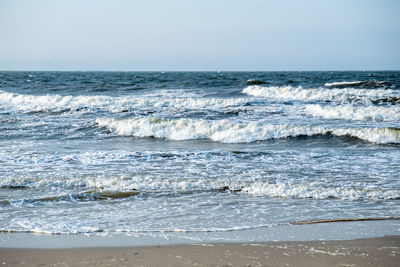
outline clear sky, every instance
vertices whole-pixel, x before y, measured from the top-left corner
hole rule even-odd
[[[0,0],[0,70],[166,70],[330,70],[400,70],[400,0],[218,0],[35,0]]]

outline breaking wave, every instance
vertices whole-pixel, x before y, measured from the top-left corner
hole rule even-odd
[[[255,85],[253,86],[249,86],[243,89],[242,93],[252,96],[286,100],[301,101],[334,101],[345,102],[357,100],[371,101],[378,99],[383,99],[399,95],[399,92],[391,90],[378,89],[374,90],[350,88],[345,89],[325,88],[309,88],[286,86],[270,86],[268,87]]]
[[[94,110],[104,110],[112,113],[119,112],[123,112],[135,110],[152,110],[156,109],[160,110],[171,109],[205,109],[203,108],[214,109],[228,107],[243,106],[251,102],[251,99],[239,98],[240,99],[228,98],[210,98],[188,97],[176,97],[167,95],[147,96],[125,96],[117,97],[97,95],[98,96],[63,96],[54,94],[42,95],[31,95],[10,93],[0,90],[0,104],[7,105],[11,105],[14,109],[25,112],[51,112],[86,111],[90,112]]]
[[[306,126],[274,125],[264,125],[256,122],[246,123],[235,123],[227,120],[211,121],[200,119],[195,120],[191,119],[171,119],[147,118],[113,119],[97,119],[96,122],[100,127],[105,127],[115,134],[122,136],[147,137],[151,137],[175,140],[185,140],[208,139],[225,143],[245,143],[271,139],[275,139],[289,137],[294,137],[302,135],[310,135],[323,134],[326,132],[321,128],[315,128]]]
[[[76,96],[69,95],[65,96],[55,94],[37,95],[19,94],[6,92],[0,90],[0,105],[5,107],[9,110],[16,110],[24,112],[48,112],[52,113],[69,112],[91,112],[100,110],[113,113],[137,111],[144,112],[148,111],[189,110],[214,110],[256,105],[257,106],[265,106],[271,99],[275,101],[336,101],[340,102],[359,101],[364,101],[375,104],[390,104],[395,105],[400,103],[400,91],[379,89],[372,90],[364,89],[353,89],[315,88],[307,89],[300,87],[285,86],[281,87],[273,86],[268,87],[256,85],[252,85],[243,89],[242,93],[253,97],[227,98],[215,98],[195,97],[192,95],[179,97],[167,94],[163,95],[137,96],[133,95],[127,96],[107,96],[103,95],[85,96],[84,95]],[[261,96],[266,99],[260,99]]]
[[[293,198],[302,199],[306,198],[317,199],[344,199],[348,200],[371,199],[400,199],[400,191],[395,189],[384,189],[362,188],[350,187],[346,188],[342,187],[325,187],[320,184],[297,184],[281,183],[271,184],[259,182],[254,182],[247,187],[243,187],[242,191],[257,196],[265,196],[273,198]]]
[[[316,104],[311,105],[307,105],[305,108],[305,112],[310,115],[317,117],[321,117],[325,119],[342,119],[346,120],[369,121],[396,121],[396,122],[400,120],[400,108],[396,107],[378,106],[356,106],[350,105],[328,106],[324,106]]]
[[[141,117],[137,118],[123,119],[102,119],[98,118],[96,122],[98,126],[106,128],[113,133],[120,136],[147,137],[152,137],[173,140],[184,140],[207,139],[224,143],[245,143],[275,139],[303,136],[329,135],[354,137],[369,142],[381,144],[400,144],[400,129],[394,128],[331,128],[312,126],[305,126],[281,125],[264,124],[260,122],[240,123],[235,123],[227,120],[211,121],[200,119],[195,120],[191,119],[168,119]]]
[[[368,89],[385,88],[389,87],[391,85],[389,82],[385,81],[342,81],[344,82],[339,82],[325,83],[324,86],[334,88],[359,88]]]

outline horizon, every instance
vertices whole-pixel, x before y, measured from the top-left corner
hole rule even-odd
[[[376,69],[356,70],[358,69],[352,70],[31,70],[27,69],[15,70],[1,70],[0,68],[0,72],[130,72],[159,73],[157,72],[163,73],[196,72],[217,72],[215,73],[230,72],[236,73],[245,72],[396,72],[400,71],[400,69]]]

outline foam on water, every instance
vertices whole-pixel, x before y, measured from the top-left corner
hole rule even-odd
[[[90,112],[97,109],[104,110],[110,112],[119,112],[132,110],[143,110],[154,109],[158,110],[175,109],[217,109],[229,107],[238,107],[247,105],[253,103],[257,105],[266,105],[266,102],[262,102],[258,99],[250,98],[202,98],[196,95],[190,94],[183,94],[178,97],[175,92],[172,93],[168,91],[163,94],[130,96],[107,96],[103,95],[85,96],[71,96],[73,95],[64,96],[55,94],[39,95],[19,94],[6,92],[0,90],[0,104],[7,107],[11,107],[17,110],[25,112],[56,112],[73,111]],[[267,87],[254,85],[243,88],[242,93],[252,96],[278,100],[315,101],[346,101],[358,99],[376,101],[380,99],[396,98],[400,96],[398,91],[378,89],[373,90],[361,89],[328,89],[324,88],[310,89],[299,87],[286,86],[282,87],[271,86]]]
[[[94,201],[116,199],[127,198],[131,197],[136,196],[141,193],[135,190],[129,191],[119,191],[95,190],[86,191],[77,193],[64,194],[60,195],[56,195],[41,197],[27,199],[27,198],[16,200],[6,200],[0,201],[0,204],[19,206],[29,205],[36,204],[42,204],[47,202],[72,201],[72,202],[77,201]]]
[[[252,96],[276,99],[292,100],[297,101],[333,101],[346,102],[354,100],[371,100],[377,98],[381,98],[395,95],[399,95],[397,91],[380,89],[371,90],[365,89],[343,88],[344,89],[324,88],[309,88],[286,86],[261,86],[256,85],[252,86],[249,86],[243,89],[242,93]]]
[[[330,87],[339,86],[337,85],[341,86],[344,85],[346,86],[357,85],[363,82],[361,81],[342,81],[344,82],[339,82],[325,83],[324,86]]]
[[[318,199],[329,199],[333,198],[336,199],[349,200],[372,199],[400,199],[400,190],[394,189],[378,189],[370,186],[360,187],[352,187],[344,188],[338,185],[331,187],[324,186],[318,183],[305,183],[299,184],[281,183],[271,184],[259,182],[255,182],[248,186],[243,188],[243,191],[253,195],[260,196],[284,198],[296,198],[301,199],[305,198]]]
[[[327,87],[340,88],[348,88],[346,87],[355,88],[366,88],[370,89],[379,88],[385,88],[391,85],[386,81],[341,81],[343,82],[338,82],[326,83],[323,85]]]
[[[396,128],[333,128],[313,126],[280,125],[266,124],[261,122],[237,123],[226,120],[221,120],[209,121],[200,119],[196,120],[190,119],[167,119],[143,117],[126,119],[103,119],[97,118],[96,123],[101,127],[105,127],[115,134],[121,136],[150,137],[163,138],[173,140],[181,140],[208,139],[225,143],[244,143],[291,137],[304,136],[310,136],[332,134],[338,136],[352,136],[370,142],[381,144],[400,143],[400,131]]]
[[[184,95],[179,97],[174,96],[174,94],[158,95],[160,94],[145,96],[123,96],[119,97],[99,95],[93,96],[63,96],[54,94],[40,95],[38,96],[34,95],[18,94],[6,92],[0,90],[0,103],[6,106],[12,105],[15,109],[25,112],[52,112],[75,111],[90,112],[94,109],[99,109],[111,112],[119,112],[132,110],[144,110],[187,109],[197,109],[229,107],[234,106],[242,106],[248,104],[253,99],[245,98],[202,98]]]
[[[75,110],[86,107],[93,106],[101,106],[106,104],[110,102],[111,98],[104,96],[72,96],[50,95],[51,94],[37,96],[35,95],[18,94],[10,93],[4,91],[0,91],[0,100],[2,104],[7,105],[12,105],[18,110],[29,112],[44,112],[48,111],[53,112],[58,112],[68,110]]]
[[[329,106],[325,106],[317,104],[311,104],[305,106],[305,112],[313,116],[320,117],[327,119],[341,119],[348,120],[371,121],[391,121],[398,122],[400,119],[400,107],[386,106],[361,106],[347,105]]]
[[[258,122],[242,123],[237,123],[227,120],[221,120],[209,121],[201,119],[167,119],[143,117],[126,119],[103,119],[97,118],[96,123],[101,127],[105,127],[117,135],[126,136],[164,138],[172,140],[180,140],[209,139],[226,143],[232,143],[251,142],[264,140],[298,136],[301,135],[314,135],[323,134],[326,132],[323,128],[304,126],[277,125],[263,124]]]
[[[400,105],[399,72],[313,72],[249,73],[171,73],[34,72],[0,72],[0,205],[0,232],[104,235],[119,233],[126,235],[159,233],[167,238],[177,234],[193,232],[192,238],[199,238],[198,232],[238,231],[308,220],[396,216],[399,212]],[[226,243],[233,240],[234,234],[226,234]],[[261,242],[265,235],[260,233]]]
[[[67,189],[81,189],[78,192],[58,195],[54,193],[48,193],[43,196],[31,198],[19,198],[6,200],[1,202],[3,204],[14,205],[29,205],[40,204],[44,202],[71,201],[94,201],[98,200],[127,198],[139,196],[156,197],[159,195],[196,194],[207,192],[211,192],[223,194],[246,194],[271,198],[319,199],[331,199],[354,200],[370,199],[377,200],[381,199],[386,200],[400,199],[400,189],[394,188],[381,188],[377,186],[366,183],[360,183],[348,184],[344,186],[337,183],[332,183],[328,184],[320,182],[312,182],[282,181],[272,182],[267,180],[261,181],[248,180],[244,179],[240,180],[217,178],[218,179],[196,178],[181,178],[177,179],[169,178],[156,178],[136,176],[128,179],[123,179],[119,178],[109,179],[102,177],[94,177],[80,178],[80,182],[75,179],[61,179],[50,181],[44,183],[37,181],[30,181],[22,179],[7,180],[3,181],[1,187],[4,188],[9,185],[25,185],[31,188],[42,189],[48,189],[55,188],[61,191]]]
[[[358,138],[362,140],[374,143],[381,144],[400,144],[400,128],[393,128],[387,127],[389,128],[376,128],[346,129],[336,129],[332,130],[332,134],[339,136],[349,136]]]

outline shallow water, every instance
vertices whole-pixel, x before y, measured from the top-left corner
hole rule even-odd
[[[194,236],[198,233],[254,229],[288,224],[294,221],[343,218],[394,217],[400,215],[400,72],[165,72],[0,72],[0,230],[4,232],[27,232],[61,234],[121,235],[187,232]]]

